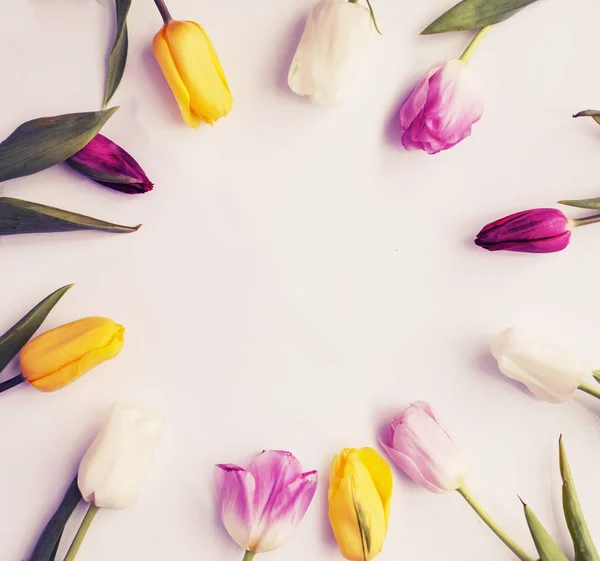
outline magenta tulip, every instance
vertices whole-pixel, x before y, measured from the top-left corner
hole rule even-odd
[[[114,142],[99,133],[82,149],[65,162],[75,170],[98,183],[117,191],[129,194],[140,194],[152,190],[153,186],[141,167],[132,156]]]
[[[479,85],[467,64],[459,59],[452,59],[443,65],[432,68],[410,95],[403,105],[400,112],[400,121],[402,132],[402,144],[408,150],[422,150],[432,155],[452,147],[470,135],[473,124],[481,119],[484,107]]]
[[[452,439],[439,423],[430,406],[424,402],[414,402],[404,412],[393,419],[390,424],[388,441],[381,440],[381,444],[399,468],[403,471],[414,481],[430,491],[437,493],[458,490],[464,483],[466,474],[463,459]]]
[[[315,494],[318,476],[316,471],[303,472],[299,462],[291,453],[282,451],[264,451],[253,460],[246,469],[230,464],[221,464],[216,466],[215,477],[215,485],[222,521],[230,536],[246,551],[258,553],[269,551],[278,547],[290,536],[305,514]]]
[[[547,208],[539,208],[516,213],[500,219],[485,226],[477,236],[475,240],[475,244],[490,251],[504,250],[531,253],[547,253],[560,251],[568,246],[571,235],[571,228],[575,225],[566,215],[557,209]]]

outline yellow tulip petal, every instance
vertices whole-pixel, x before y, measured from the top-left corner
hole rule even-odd
[[[157,34],[154,39],[152,46],[155,57],[171,89],[176,100],[185,123],[195,128],[199,127],[201,120],[198,114],[192,109],[191,104],[190,96],[180,76],[169,49],[165,36],[166,24]]]
[[[375,449],[366,446],[358,451],[360,460],[369,472],[373,482],[379,494],[384,510],[385,514],[386,526],[389,519],[389,514],[393,484],[392,471],[387,461]]]

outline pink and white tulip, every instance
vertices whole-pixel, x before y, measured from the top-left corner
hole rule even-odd
[[[290,452],[280,451],[264,451],[253,460],[246,469],[232,464],[220,464],[216,466],[215,477],[215,486],[223,524],[236,543],[247,551],[259,553],[272,550],[280,546],[293,532],[304,516],[315,494],[318,478],[317,471],[303,472],[300,463]]]
[[[399,468],[418,484],[433,492],[438,493],[457,490],[464,485],[466,472],[463,459],[452,439],[439,423],[430,406],[424,402],[414,402],[404,412],[393,419],[390,424],[388,442],[381,440],[381,444]]]
[[[413,91],[403,105],[400,112],[400,121],[402,132],[402,144],[408,150],[422,150],[431,155],[453,147],[471,134],[472,125],[482,118],[484,106],[479,84],[466,62],[459,59],[452,59],[442,65],[433,67]]]

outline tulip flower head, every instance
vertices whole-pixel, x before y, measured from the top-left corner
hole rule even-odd
[[[234,464],[220,464],[216,466],[214,480],[215,488],[223,524],[230,535],[238,545],[248,552],[259,553],[270,551],[280,546],[289,538],[304,516],[315,494],[318,476],[316,471],[303,472],[299,462],[290,452],[272,450],[262,452],[244,469]]]
[[[404,412],[393,419],[390,424],[388,441],[380,442],[396,465],[414,481],[430,491],[438,493],[457,490],[463,485],[466,475],[464,461],[451,437],[439,423],[430,405],[424,402],[414,402]]]
[[[23,348],[20,355],[20,364],[23,377],[35,388],[44,392],[56,391],[71,383],[98,365],[117,356],[123,347],[124,341],[124,328],[108,318],[96,317],[88,317],[53,329],[29,341]]]
[[[123,148],[101,134],[97,134],[86,146],[65,162],[75,170],[100,184],[123,193],[132,194],[144,193],[152,190],[153,186],[141,167]]]
[[[329,503],[329,520],[342,555],[350,561],[369,561],[374,558],[381,552],[387,532],[392,491],[392,477],[389,465],[383,457],[371,447],[360,449],[344,449],[333,461],[330,472]]]
[[[344,102],[351,87],[356,68],[374,29],[372,11],[356,2],[350,2],[346,0],[320,0],[313,6],[289,71],[288,82],[290,89],[300,96],[308,96],[313,103],[321,105],[340,105]]]

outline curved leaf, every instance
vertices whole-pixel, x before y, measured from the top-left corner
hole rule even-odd
[[[581,111],[573,115],[574,118],[584,117],[588,116],[593,118],[599,125],[600,123],[600,111],[596,110],[584,110],[586,111]]]
[[[116,7],[117,29],[116,37],[109,58],[104,104],[106,106],[116,91],[122,79],[126,64],[128,49],[128,34],[126,20],[131,4],[131,0],[115,0]]]

